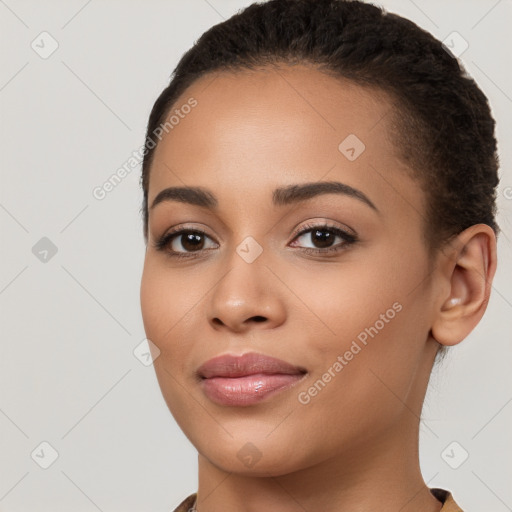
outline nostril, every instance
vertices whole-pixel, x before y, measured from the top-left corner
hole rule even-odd
[[[266,318],[262,316],[256,316],[252,317],[253,320],[257,322],[261,322],[266,320]]]

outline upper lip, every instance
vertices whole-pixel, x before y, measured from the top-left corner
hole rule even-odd
[[[201,378],[224,377],[229,377],[233,378],[238,377],[257,374],[302,374],[307,373],[305,369],[291,364],[279,359],[258,353],[250,352],[239,356],[228,354],[223,355],[210,359],[198,368],[197,373]]]

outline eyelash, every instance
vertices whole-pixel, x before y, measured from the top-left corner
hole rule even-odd
[[[335,226],[323,223],[325,224],[313,224],[307,225],[299,232],[295,235],[292,241],[307,233],[311,232],[315,230],[332,232],[334,235],[342,238],[343,242],[335,246],[322,249],[318,248],[303,247],[298,249],[308,254],[319,255],[329,253],[336,253],[357,242],[358,238],[354,235]],[[179,229],[179,228],[166,233],[154,243],[154,247],[160,251],[166,251],[171,258],[193,258],[198,257],[200,253],[211,249],[204,249],[197,251],[186,253],[188,252],[169,251],[168,247],[175,237],[185,234],[192,234],[202,235],[210,238],[205,231],[197,229]]]

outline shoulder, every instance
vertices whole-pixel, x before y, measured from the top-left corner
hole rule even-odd
[[[194,504],[196,499],[197,493],[194,493],[186,498],[183,502],[178,505],[178,507],[172,512],[191,512],[191,510],[196,510],[192,508]]]
[[[443,505],[441,512],[463,512],[462,510],[455,501],[453,497],[449,491],[443,489],[435,488],[431,488],[430,491]]]

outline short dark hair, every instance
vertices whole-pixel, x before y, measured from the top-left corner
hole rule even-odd
[[[252,4],[205,32],[183,56],[172,74],[170,82],[157,99],[150,114],[146,136],[146,147],[155,129],[160,126],[178,98],[195,80],[211,72],[248,70],[270,65],[307,63],[332,76],[350,80],[358,85],[376,88],[387,93],[393,107],[389,122],[399,156],[412,170],[412,174],[421,184],[427,199],[424,236],[433,249],[473,224],[485,223],[498,232],[496,220],[496,191],[499,165],[494,132],[495,124],[487,98],[457,60],[441,42],[412,22],[376,6],[356,0],[271,0]],[[154,151],[154,146],[144,154],[141,181],[144,196],[142,208],[144,236],[147,241],[148,217],[148,193],[150,168]]]
[[[208,73],[249,70],[271,65],[306,63],[333,77],[351,80],[355,84],[384,91],[390,100],[392,112],[387,121],[399,156],[411,169],[412,177],[419,181],[427,199],[423,234],[431,254],[445,242],[471,225],[482,223],[489,225],[497,234],[499,229],[495,219],[499,161],[495,136],[495,123],[486,97],[460,63],[439,40],[410,21],[376,6],[357,0],[272,0],[252,4],[227,20],[214,26],[204,33],[182,57],[172,74],[170,82],[157,99],[152,109],[148,122],[141,179],[143,194],[142,214],[145,240],[148,233],[148,194],[151,163],[156,145],[152,136],[168,115],[177,99],[198,79]],[[437,352],[436,361],[442,360],[446,353],[446,347],[441,346]]]

